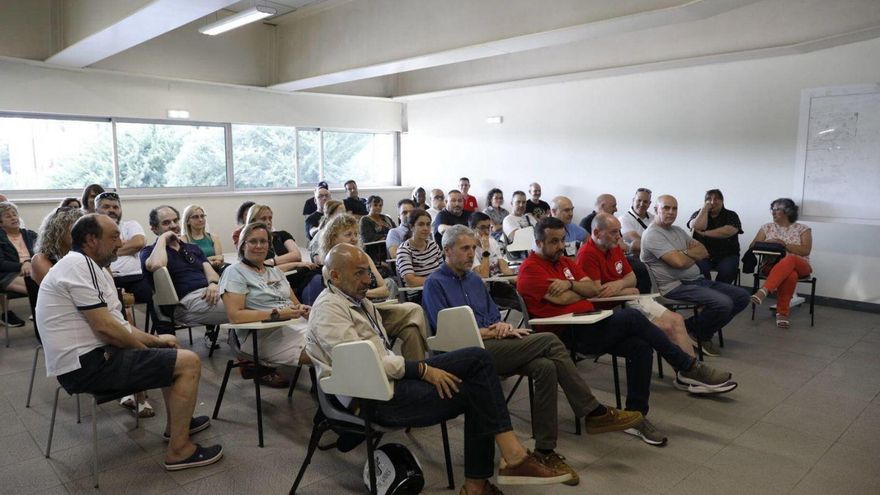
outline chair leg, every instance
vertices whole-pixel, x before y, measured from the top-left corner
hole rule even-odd
[[[532,378],[528,377],[527,381],[529,396],[530,420],[531,424],[534,424],[534,403],[535,403],[534,399],[535,391],[534,382]]]
[[[442,439],[443,443],[448,483],[448,488],[452,490],[455,486],[454,481],[454,476],[451,463],[451,457],[449,445],[447,425],[445,421],[441,421],[441,427]]]
[[[258,430],[258,444],[260,448],[264,447],[263,434],[262,401],[261,402],[260,383],[260,366],[258,347],[258,340],[255,335],[252,339],[253,343],[253,353],[255,372],[253,381],[254,383]]]
[[[719,346],[723,348],[724,346],[723,329],[720,329],[718,330]]]
[[[9,327],[9,323],[7,317],[9,311],[8,300],[7,294],[4,292],[0,295],[0,299],[2,299],[2,306],[0,306],[0,310],[4,311],[3,317],[5,330],[5,347],[10,348]]]
[[[658,352],[657,355],[657,360],[658,378],[663,379],[664,377],[662,358]]]
[[[314,425],[310,439],[307,454],[301,466],[294,483],[289,491],[290,495],[295,494],[298,487],[312,458],[313,455],[319,444],[319,442],[325,430],[322,424],[319,423]]]
[[[209,352],[208,357],[212,357],[214,352],[217,345],[216,343],[219,335],[219,328],[213,325],[212,326],[206,327],[206,329],[210,328],[210,337],[209,339],[211,344]]]
[[[39,354],[42,348],[42,345],[38,345],[35,350],[32,369],[30,377],[28,392],[26,403],[26,408],[29,408],[30,402],[32,397],[32,393],[36,370]]]
[[[612,354],[612,360],[613,378],[615,390],[616,403],[617,409],[622,409],[622,404],[621,397],[619,376],[618,363],[617,356]]]
[[[193,347],[193,343],[192,328],[190,327],[188,327],[189,341],[190,347]]]
[[[76,407],[77,415],[77,424],[81,424],[81,418],[80,399],[79,394],[75,394]]]
[[[301,366],[297,366],[289,388],[287,397],[291,399],[302,368]]]
[[[505,404],[509,404],[512,398],[522,381],[525,377],[525,375],[520,375],[505,400]]]
[[[50,457],[51,447],[53,438],[58,402],[59,395],[61,388],[63,387],[59,386],[56,388],[52,412],[50,422],[50,428],[48,437],[46,450],[45,457],[48,458]]]
[[[228,360],[221,386],[212,416],[213,420],[218,418],[219,411],[227,385],[229,377],[231,371],[234,366],[234,362],[232,359]]]
[[[97,399],[92,395],[91,405],[92,415],[92,423],[93,457],[92,469],[94,485],[95,489],[99,487],[98,472],[98,446],[97,423]],[[137,412],[135,416],[138,416]]]
[[[375,460],[374,453],[375,447],[372,436],[372,427],[370,419],[370,408],[366,406],[363,410],[364,424],[365,430],[368,461],[368,466],[370,486],[370,491],[371,495],[377,495],[375,464]]]
[[[811,289],[810,304],[811,326],[812,328],[814,325],[814,309],[815,299],[816,285],[817,281],[815,277],[811,281]]]

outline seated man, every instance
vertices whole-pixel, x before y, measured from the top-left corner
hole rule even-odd
[[[441,189],[431,189],[431,207],[426,210],[429,214],[433,223],[433,221],[439,213],[441,211],[446,207],[445,194]]]
[[[686,386],[693,385],[702,388],[713,388],[723,386],[730,380],[730,374],[714,370],[683,351],[669,340],[663,332],[633,308],[616,311],[611,316],[584,328],[568,328],[574,348],[588,354],[612,353],[626,357],[627,392],[626,410],[638,411],[647,417],[653,361],[653,350],[657,351],[676,371],[676,381]],[[565,230],[563,222],[555,217],[541,219],[535,229],[537,249],[522,263],[518,276],[517,286],[530,314],[536,317],[546,317],[593,311],[593,306],[588,299],[599,294],[596,285],[573,260],[563,255]],[[653,445],[664,446],[667,440],[646,417],[641,425],[626,431]],[[728,392],[736,387],[726,386]]]
[[[311,213],[305,220],[305,232],[308,240],[311,241],[319,229],[319,226],[324,215],[325,204],[332,199],[331,194],[328,188],[324,187],[319,186],[315,191],[314,198],[317,210]]]
[[[576,485],[579,481],[577,473],[564,462],[564,457],[554,452],[557,439],[557,384],[561,387],[577,418],[586,417],[587,433],[600,433],[624,430],[641,424],[642,416],[639,412],[621,411],[600,404],[587,384],[579,374],[564,345],[554,333],[532,333],[527,329],[516,329],[501,320],[501,315],[482,280],[472,270],[477,242],[474,232],[463,226],[453,226],[445,232],[442,239],[445,262],[438,271],[429,276],[425,284],[422,302],[432,328],[436,330],[439,311],[458,306],[472,307],[486,349],[494,362],[496,371],[501,375],[526,375],[534,379],[535,394],[532,406],[533,416],[533,433],[536,451],[543,456],[546,464],[572,473],[573,478],[565,484]]]
[[[393,260],[396,257],[397,249],[405,240],[408,229],[406,225],[406,219],[409,214],[415,207],[415,203],[410,198],[405,198],[398,201],[397,206],[398,206],[399,220],[398,226],[390,230],[385,240],[388,257]]]
[[[532,214],[534,218],[539,219],[550,213],[550,205],[541,199],[542,191],[541,184],[534,182],[529,185],[529,193],[530,197],[525,207],[525,212]]]
[[[558,196],[553,198],[550,212],[552,216],[559,219],[563,222],[565,229],[565,255],[571,257],[575,256],[580,245],[588,238],[588,231],[572,223],[574,208],[570,199],[564,196]]]
[[[677,217],[678,203],[672,195],[663,195],[657,198],[654,220],[641,237],[641,259],[654,274],[660,293],[669,298],[703,305],[698,314],[687,319],[686,324],[689,333],[702,343],[702,351],[709,356],[720,356],[720,350],[710,339],[750,303],[750,295],[745,289],[728,284],[704,279],[696,262],[708,258],[708,252],[700,242],[693,239],[681,228],[673,225]]]
[[[105,192],[99,194],[95,199],[95,208],[97,213],[107,215],[117,223],[123,245],[117,252],[118,258],[111,264],[110,268],[116,287],[134,295],[135,301],[139,303],[148,303],[152,297],[152,288],[144,277],[138,255],[145,244],[144,230],[136,220],[122,220],[122,213],[121,200],[116,192]]]
[[[636,278],[619,244],[620,237],[620,221],[609,213],[599,213],[593,221],[593,229],[591,237],[580,249],[575,262],[596,285],[598,297],[609,297],[640,293],[635,288]],[[683,317],[677,313],[668,310],[651,296],[643,296],[625,305],[639,310],[649,321],[663,330],[670,339],[689,355],[694,356],[693,347],[697,344],[688,338]]]
[[[307,199],[304,203],[302,213],[304,217],[307,217],[313,213],[319,210],[314,196]],[[325,181],[321,181],[317,183],[315,190],[325,189],[329,191],[329,184]]]
[[[740,247],[738,235],[743,234],[740,220],[736,212],[729,210],[725,208],[723,195],[719,189],[713,189],[706,192],[704,206],[692,214],[687,226],[692,230],[694,239],[704,244],[709,254],[708,258],[698,261],[697,265],[705,278],[711,279],[710,270],[717,269],[716,281],[731,284],[735,282],[739,266],[740,256]]]
[[[464,199],[461,192],[457,190],[451,190],[448,194],[448,200],[445,209],[440,211],[432,223],[432,227],[434,234],[434,239],[438,246],[441,242],[443,232],[452,225],[463,225],[467,226],[471,213],[463,210]]]
[[[653,215],[649,211],[651,204],[651,190],[646,188],[638,188],[633,199],[631,208],[625,213],[617,217],[621,223],[621,232],[624,241],[629,247],[627,258],[636,276],[636,286],[641,294],[651,293],[651,281],[645,265],[640,259],[641,237],[644,231],[653,220]]]
[[[613,214],[617,212],[617,203],[616,199],[612,194],[604,193],[598,196],[595,202],[594,210],[580,221],[579,226],[589,233],[592,231],[593,220],[598,213],[604,213]]]
[[[393,353],[381,317],[365,295],[371,283],[369,258],[361,249],[348,244],[338,244],[326,255],[324,271],[327,287],[316,300],[310,316],[306,350],[314,363],[319,379],[332,374],[332,349],[342,343],[366,340],[372,341],[379,353],[386,374],[394,383],[394,396],[389,401],[376,403],[372,418],[377,424],[388,426],[428,426],[465,414],[464,445],[465,483],[459,495],[501,494],[488,480],[494,472],[494,441],[501,449],[502,465],[497,476],[500,484],[541,484],[565,482],[571,479],[571,473],[550,467],[541,462],[542,457],[526,451],[514,434],[498,378],[489,355],[480,348],[469,348],[433,357],[423,361],[407,361]],[[359,409],[356,399],[341,396],[335,398],[343,405],[356,413]]]
[[[152,285],[152,273],[163,267],[167,267],[180,303],[174,310],[175,322],[186,325],[215,325],[226,323],[228,319],[218,290],[219,276],[207,260],[199,247],[180,240],[180,217],[176,209],[166,204],[153,209],[149,214],[149,222],[153,233],[157,235],[156,243],[144,247],[140,254],[142,267]]]
[[[368,214],[367,204],[365,199],[358,196],[358,188],[356,182],[353,180],[349,180],[344,183],[344,187],[348,195],[343,201],[346,211],[357,216],[364,216]]]
[[[191,417],[196,403],[201,366],[197,355],[187,350],[180,350],[173,335],[150,335],[129,325],[122,314],[122,308],[111,275],[106,271],[122,244],[116,223],[106,215],[89,214],[79,219],[72,228],[72,250],[51,269],[41,283],[37,305],[36,318],[42,339],[48,376],[55,376],[68,393],[114,394],[123,392],[162,388],[168,416],[164,436],[169,440],[164,463],[166,470],[179,470],[212,464],[222,458],[222,446],[203,447],[190,441],[190,436],[211,426],[207,416]]]
[[[515,191],[511,198],[512,212],[504,218],[502,226],[504,235],[508,238],[508,243],[514,240],[516,232],[520,229],[528,227],[532,227],[537,223],[537,219],[530,213],[526,213],[527,198],[523,191]]]

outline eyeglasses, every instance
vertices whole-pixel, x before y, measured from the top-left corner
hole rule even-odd
[[[95,197],[95,201],[96,203],[106,199],[106,200],[110,200],[119,201],[120,198],[118,194],[114,192],[104,192]]]
[[[785,211],[785,208],[783,207],[771,207],[771,212],[781,212]]]
[[[190,216],[190,219],[194,219],[198,220],[205,219],[207,215],[205,214],[194,214]]]
[[[444,199],[444,196],[442,195],[435,195],[437,196],[433,196],[434,201],[435,200],[439,200]]]
[[[245,242],[249,245],[254,247],[259,246],[265,246],[269,245],[269,241],[265,239],[249,239]]]
[[[652,192],[650,189],[641,187],[639,188],[638,188],[636,192],[639,193],[645,193],[652,194]]]

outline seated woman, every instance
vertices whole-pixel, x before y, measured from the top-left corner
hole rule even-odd
[[[82,205],[79,199],[74,197],[66,197],[59,203],[59,208],[68,207],[72,208],[81,209]]]
[[[381,197],[373,195],[368,198],[367,205],[369,209],[369,214],[360,218],[360,236],[364,243],[370,243],[380,241],[384,241],[391,229],[395,227],[394,221],[389,216],[382,213],[383,205],[383,201]]]
[[[287,277],[294,290],[295,294],[299,295],[308,282],[318,271],[318,267],[315,263],[302,260],[302,254],[292,235],[286,231],[280,230],[276,231],[272,230],[273,212],[269,206],[261,204],[255,204],[248,210],[247,224],[258,222],[264,223],[270,230],[272,234],[271,241],[267,255],[266,264],[278,268],[282,273],[296,270],[296,273],[291,274]]]
[[[308,358],[304,351],[310,307],[299,303],[283,273],[277,268],[265,264],[272,245],[272,234],[268,225],[261,222],[247,224],[242,231],[238,251],[239,261],[232,264],[224,270],[219,283],[219,289],[230,323],[245,323],[269,320],[288,320],[284,326],[269,330],[263,330],[253,333],[246,330],[235,330],[243,350],[250,349],[249,338],[257,337],[260,350],[260,357],[263,362],[270,365],[298,366],[308,364]]]
[[[439,268],[443,260],[443,253],[433,239],[431,231],[431,216],[423,209],[413,209],[407,218],[407,223],[409,231],[405,240],[398,249],[396,257],[396,264],[397,272],[401,280],[406,287],[422,287],[428,276]],[[420,293],[411,293],[407,295],[408,300],[420,301]]]
[[[214,236],[206,231],[206,214],[203,208],[199,205],[191,204],[184,209],[183,216],[183,221],[184,241],[198,246],[202,251],[209,263],[216,269],[221,268],[224,264],[223,252],[219,236]]]
[[[477,235],[478,243],[475,252],[473,271],[478,274],[482,278],[487,278],[493,276],[509,276],[514,274],[503,255],[499,243],[491,236],[492,222],[487,214],[480,212],[476,212],[471,215],[469,222],[470,227]]]
[[[323,211],[323,215],[319,222],[314,236],[309,242],[308,246],[309,258],[315,263],[319,265],[323,264],[323,258],[320,254],[320,239],[324,228],[332,219],[346,212],[343,201],[329,200],[324,204]]]
[[[777,292],[776,324],[778,328],[790,328],[789,314],[791,298],[794,294],[798,279],[809,275],[813,272],[808,260],[812,245],[811,228],[797,222],[798,214],[798,207],[790,198],[778,198],[771,203],[771,209],[773,222],[765,224],[761,227],[751,244],[752,247],[757,242],[767,242],[780,244],[786,251],[786,255],[764,272],[767,277],[763,285],[752,297],[752,302],[759,306],[770,293]]]
[[[95,213],[95,206],[94,201],[97,196],[105,191],[103,187],[97,184],[90,184],[83,189],[82,196],[80,202],[84,213]]]
[[[58,207],[44,218],[39,229],[38,238],[34,248],[35,253],[32,259],[32,266],[31,277],[39,285],[50,269],[70,251],[72,241],[71,232],[73,225],[84,214],[79,208],[67,207]]]
[[[34,231],[22,228],[19,213],[15,204],[4,200],[0,205],[0,290],[26,295],[27,291],[24,278],[30,276],[32,271],[32,258],[37,235]],[[5,308],[0,308],[4,321],[11,327],[22,327],[25,323],[14,312]]]
[[[425,359],[427,351],[426,339],[428,327],[421,305],[409,303],[376,306],[383,324],[390,336],[401,339],[401,352],[405,359],[417,361]],[[322,258],[338,244],[348,244],[360,247],[358,232],[358,219],[348,214],[342,214],[330,221],[324,229],[321,239],[321,250]],[[382,299],[396,296],[396,284],[390,279],[383,279],[374,262],[370,259],[371,282],[370,289],[367,290],[366,297],[372,299]]]
[[[492,188],[488,193],[486,203],[488,206],[482,211],[491,219],[491,236],[497,240],[500,240],[503,234],[503,219],[509,215],[509,211],[503,207],[504,201],[504,196],[502,190],[498,188]]]

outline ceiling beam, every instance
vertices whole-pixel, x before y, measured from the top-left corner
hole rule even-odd
[[[83,68],[194,21],[237,2],[237,0],[155,0],[139,10],[63,49],[45,60],[50,64],[70,67]]]
[[[269,86],[272,90],[297,91],[439,66],[570,43],[616,34],[705,19],[753,3],[758,0],[694,0],[682,5],[536,33],[483,43],[375,64],[289,81]]]

